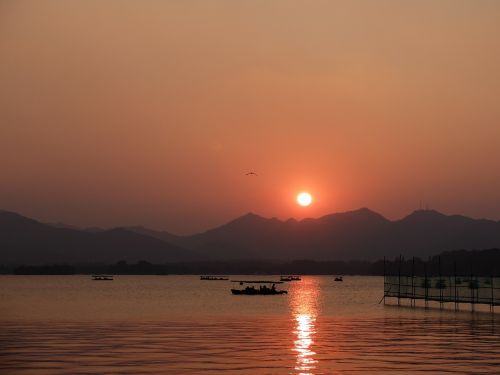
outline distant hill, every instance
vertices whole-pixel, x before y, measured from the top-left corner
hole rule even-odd
[[[419,210],[400,220],[390,221],[381,215],[366,208],[358,210],[333,214],[314,219],[306,219],[299,221],[292,219],[282,221],[275,218],[269,219],[250,213],[221,226],[200,234],[172,239],[176,244],[194,250],[203,255],[221,259],[278,259],[282,260],[301,259],[330,260],[350,260],[354,259],[369,260],[381,259],[383,256],[392,257],[399,255],[427,257],[447,250],[492,248],[500,247],[500,222],[489,220],[479,220],[457,215],[445,215],[433,210]]]
[[[158,263],[209,259],[214,260],[245,260],[258,259],[287,261],[296,259],[327,260],[357,260],[372,261],[385,257],[392,258],[400,254],[408,257],[415,256],[425,258],[446,251],[461,249],[479,249],[500,248],[500,222],[483,219],[479,220],[457,215],[445,215],[433,210],[418,210],[400,220],[391,221],[365,207],[358,210],[333,214],[314,219],[295,220],[291,219],[283,221],[275,218],[266,218],[250,213],[208,231],[190,236],[177,236],[167,232],[151,230],[143,227],[118,228],[110,230],[92,231],[44,224],[11,212],[0,212],[0,264],[35,264],[93,262],[113,263],[120,260],[131,262],[142,260]]]
[[[112,263],[121,260],[132,261],[147,260],[158,263],[201,259],[195,253],[177,246],[155,238],[124,229],[116,229],[94,232],[69,228],[56,227],[33,220],[11,212],[0,211],[0,264],[31,264],[68,263],[91,263],[95,262]]]
[[[58,222],[54,223],[45,223],[51,226],[56,228],[60,228],[73,229],[88,232],[100,232],[105,231],[105,229],[98,227],[89,227],[81,228],[73,225],[67,224],[61,222]]]
[[[152,237],[171,243],[178,243],[182,242],[182,237],[170,233],[166,231],[159,231],[151,229],[146,228],[142,226],[133,226],[129,227],[124,227],[124,229]]]

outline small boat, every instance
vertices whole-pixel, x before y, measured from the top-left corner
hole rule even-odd
[[[334,281],[340,282],[344,281],[343,280],[342,276],[338,277],[335,277]]]
[[[99,281],[113,281],[113,275],[92,275],[92,280]]]
[[[245,283],[256,283],[263,284],[257,288],[254,286],[247,286],[242,289],[231,289],[232,295],[278,295],[287,294],[287,290],[277,290],[274,284],[282,282],[270,281],[233,281],[235,282],[239,282],[241,286]],[[272,284],[272,286],[268,288],[267,284]]]
[[[200,280],[217,281],[227,281],[228,279],[227,277],[209,276],[200,276]]]
[[[287,281],[285,282],[294,281],[300,281],[301,279],[301,277],[299,276],[295,276],[289,275],[291,276],[282,276],[280,277],[280,281]]]

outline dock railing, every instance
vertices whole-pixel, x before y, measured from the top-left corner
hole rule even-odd
[[[417,300],[424,300],[427,308],[429,301],[439,302],[441,309],[445,303],[454,303],[455,310],[458,310],[460,303],[466,303],[471,305],[472,310],[474,310],[474,305],[479,304],[489,305],[492,312],[494,311],[494,306],[500,305],[500,278],[489,276],[459,275],[454,272],[443,274],[441,271],[441,264],[440,259],[437,272],[433,273],[429,273],[425,263],[423,272],[416,272],[414,259],[411,263],[410,267],[408,263],[404,263],[401,256],[399,262],[395,262],[396,270],[392,267],[388,267],[384,258],[384,295],[383,299],[385,304],[387,297],[397,298],[398,306],[401,302],[401,299],[409,300],[411,306],[415,306]],[[452,268],[456,271],[456,265]]]

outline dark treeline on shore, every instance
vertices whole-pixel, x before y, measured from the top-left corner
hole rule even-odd
[[[408,259],[398,258],[386,262],[385,273],[395,275],[399,272],[403,275],[410,276],[413,274],[416,276],[436,276],[440,275],[445,276],[457,275],[470,276],[500,276],[500,249],[489,249],[485,250],[474,250],[476,251],[463,250],[447,251],[425,260],[416,257]]]
[[[389,274],[418,275],[423,276],[426,272],[428,276],[439,275],[451,275],[500,276],[500,249],[490,249],[486,250],[459,250],[445,252],[425,260],[418,258],[404,259],[399,257],[394,259],[380,260],[374,262],[364,261],[328,261],[298,260],[287,262],[267,261],[263,260],[233,261],[210,261],[180,262],[161,264],[155,264],[145,261],[130,263],[120,261],[114,264],[57,264],[38,266],[23,265],[0,267],[0,272],[6,274],[31,275],[59,275],[105,273],[118,275],[122,274],[153,275],[184,274],[209,274],[220,275],[243,274],[299,274],[322,275],[381,275],[385,272]]]
[[[12,269],[8,267],[2,267],[0,270],[5,272],[1,273],[11,273],[21,275],[69,275],[77,273],[77,268],[71,265],[61,264],[54,264],[50,265],[36,266],[25,265],[19,266]]]
[[[140,261],[136,263],[129,263],[121,261],[111,265],[99,264],[55,265],[32,266],[2,267],[1,272],[5,274],[30,275],[40,275],[97,274],[101,273],[119,275],[162,275],[175,274],[179,275],[200,274],[226,275],[235,274],[305,274],[318,275],[339,274],[378,275],[383,273],[383,261],[376,262],[360,261],[327,261],[299,260],[288,262],[249,260],[247,261],[214,261],[182,262],[162,264],[155,264],[145,261]]]

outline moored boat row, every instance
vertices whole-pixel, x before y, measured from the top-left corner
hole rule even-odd
[[[112,281],[114,280],[114,276],[112,275],[105,275],[99,274],[96,274],[92,275],[92,280],[99,281]]]
[[[286,282],[293,281],[300,281],[301,279],[301,277],[299,276],[287,275],[289,276],[282,276],[280,277],[280,281],[288,281]]]
[[[227,277],[223,276],[200,276],[200,280],[213,281],[227,281],[228,279]]]

